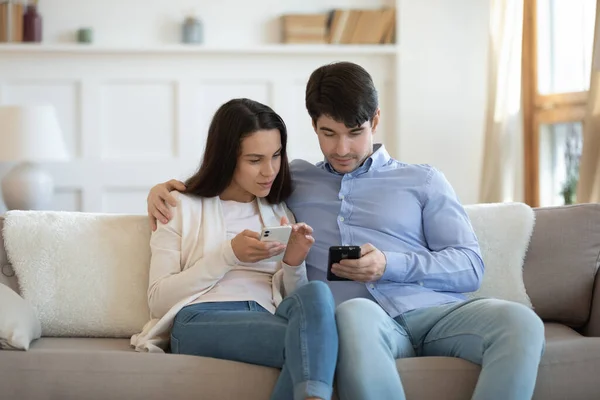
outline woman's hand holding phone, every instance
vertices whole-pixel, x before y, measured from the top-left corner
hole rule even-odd
[[[291,266],[299,266],[306,258],[310,249],[315,241],[312,235],[313,231],[312,227],[304,223],[297,223],[292,225],[292,231],[283,260],[284,263]],[[286,225],[290,223],[286,217],[282,217],[281,225]]]
[[[231,244],[234,254],[241,262],[250,263],[258,262],[282,253],[286,250],[286,245],[278,242],[266,242],[260,241],[260,234],[250,230],[244,230],[232,239]]]

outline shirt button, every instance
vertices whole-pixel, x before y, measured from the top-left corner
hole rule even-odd
[[[421,286],[423,286],[423,282],[421,281],[420,281],[417,283]]]
[[[339,221],[343,222],[344,221],[344,217],[339,217]]]
[[[344,200],[345,196],[344,195],[340,195],[339,199],[342,200]]]
[[[374,284],[370,284],[370,288],[372,289],[376,288],[374,286]]]

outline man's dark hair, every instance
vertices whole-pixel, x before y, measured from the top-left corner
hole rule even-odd
[[[378,107],[378,94],[371,76],[362,66],[349,62],[338,62],[319,67],[311,75],[307,84],[305,100],[307,110],[314,123],[323,115],[328,116],[350,128],[360,126],[367,121],[372,121]]]
[[[209,128],[203,160],[198,171],[185,182],[186,188],[185,193],[205,197],[215,197],[219,195],[228,187],[232,180],[241,150],[241,143],[242,139],[260,130],[268,130],[275,129],[279,130],[281,138],[281,163],[279,172],[274,181],[270,192],[266,199],[271,204],[277,204],[287,199],[291,193],[291,178],[286,148],[287,140],[287,128],[282,118],[269,107],[256,101],[243,98],[230,100],[219,108],[213,118]]]

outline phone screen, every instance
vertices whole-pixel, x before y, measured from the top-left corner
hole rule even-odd
[[[360,246],[333,246],[329,248],[329,256],[327,274],[327,280],[332,281],[349,281],[350,279],[345,278],[337,276],[331,272],[332,265],[335,263],[339,263],[342,259],[360,259]]]

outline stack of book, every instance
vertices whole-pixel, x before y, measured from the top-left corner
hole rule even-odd
[[[0,42],[23,42],[23,28],[24,8],[24,4],[19,1],[7,0],[9,1],[0,1]]]
[[[283,38],[283,43],[302,43],[313,44],[326,43],[328,31],[327,27],[328,23],[328,14],[291,14],[282,16]]]
[[[396,12],[395,8],[384,8],[373,10],[339,9],[333,11],[330,20],[328,43],[337,44],[386,44],[395,43],[396,19]]]
[[[337,9],[325,14],[289,14],[282,17],[283,43],[304,43],[317,44],[321,43],[340,44],[388,44],[395,43],[396,19],[396,11],[394,7],[376,9]]]

